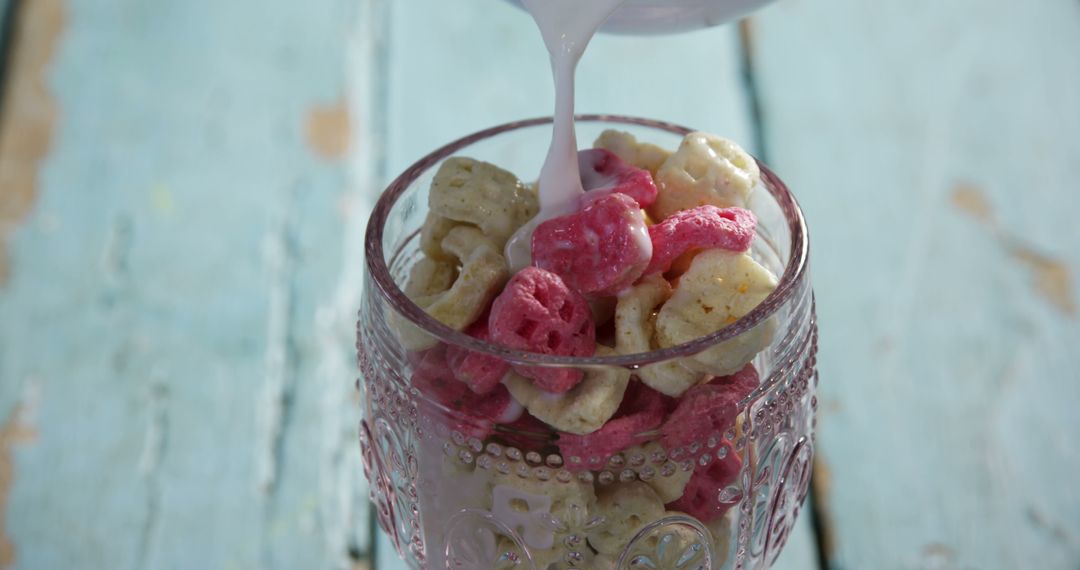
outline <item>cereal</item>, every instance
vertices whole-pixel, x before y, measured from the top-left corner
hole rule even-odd
[[[457,272],[453,263],[437,260],[427,257],[422,257],[411,269],[404,292],[411,299],[423,299],[444,292],[450,288],[457,276]]]
[[[623,194],[614,193],[593,197],[586,202],[582,210],[570,215],[554,218],[541,223],[534,231],[531,242],[533,263],[538,267],[559,275],[567,285],[585,295],[612,295],[629,286],[642,274],[652,255],[652,245],[642,211],[632,199]]]
[[[611,367],[586,371],[583,380],[568,392],[557,396],[541,390],[528,380],[513,373],[506,380],[506,385],[513,397],[525,407],[532,415],[558,430],[575,434],[584,434],[596,431],[616,412],[629,382],[630,372],[622,368]],[[596,356],[608,356],[614,354],[614,350],[601,346],[597,346]]]
[[[625,457],[633,457],[636,453],[644,459],[644,465],[650,467],[654,474],[645,481],[657,494],[663,503],[669,503],[681,497],[692,473],[676,467],[668,458],[667,452],[662,444],[657,441],[651,441],[644,444],[629,448],[624,451]]]
[[[579,171],[585,191],[603,191],[623,193],[634,199],[641,208],[646,208],[656,201],[657,188],[650,172],[627,163],[614,153],[605,149],[582,150],[578,154]]]
[[[740,457],[731,442],[742,436],[737,408],[761,383],[751,360],[771,342],[777,323],[776,316],[703,351],[636,367],[567,367],[518,364],[450,342],[442,344],[396,313],[388,317],[408,350],[412,387],[427,396],[423,427],[447,453],[441,469],[429,462],[427,469],[448,480],[437,513],[453,511],[455,505],[490,518],[494,527],[476,535],[454,564],[500,567],[521,564],[527,552],[537,570],[565,568],[613,568],[638,533],[634,552],[703,544],[696,525],[679,524],[692,516],[708,526],[719,563],[727,561],[733,518],[721,491],[736,481],[743,464],[758,452],[752,443]],[[555,357],[601,357],[647,353],[704,338],[745,317],[777,287],[777,278],[750,256],[758,219],[745,206],[761,175],[756,161],[732,142],[704,133],[689,133],[674,154],[618,131],[604,131],[593,149],[578,153],[578,168],[586,193],[576,202],[577,212],[528,225],[532,264],[511,276],[503,250],[509,237],[538,214],[537,191],[495,165],[460,157],[445,160],[434,177],[428,197],[429,212],[419,239],[424,256],[412,266],[404,293],[434,319],[473,338],[519,351]],[[427,545],[444,552],[438,537]],[[661,566],[672,565],[660,552]]]
[[[554,480],[542,481],[532,477],[522,477],[513,469],[507,474],[495,469],[492,473],[492,513],[518,534],[530,549],[549,549],[555,546],[555,537],[561,534],[558,528],[574,518],[595,516],[596,498],[592,485],[574,480],[566,483]]]
[[[718,377],[705,384],[692,387],[682,397],[661,429],[661,441],[668,450],[691,445],[715,434],[722,434],[734,426],[737,412],[737,404],[758,386],[759,380],[756,370],[751,364],[747,364],[744,369],[732,376]]]
[[[598,490],[597,512],[605,518],[606,524],[591,532],[588,538],[589,544],[601,554],[618,556],[640,529],[652,521],[662,517],[665,511],[664,503],[650,486],[640,481],[627,483],[617,483],[602,487]]]
[[[682,511],[707,524],[721,517],[734,503],[726,503],[721,501],[719,490],[723,489],[735,481],[742,466],[742,461],[729,442],[725,440],[720,444],[728,451],[722,459],[714,459],[705,467],[697,466],[687,485],[683,496],[667,506],[671,509]]]
[[[631,382],[615,415],[597,431],[583,435],[560,433],[557,444],[564,459],[567,469],[573,471],[602,469],[615,454],[641,441],[644,433],[654,429],[662,423],[671,403],[668,399],[641,383]]]
[[[450,231],[458,226],[467,225],[433,213],[429,211],[421,228],[420,241],[420,248],[427,256],[435,260],[456,262],[455,257],[443,250],[442,242]]]
[[[490,501],[491,486],[490,479],[490,471],[476,468],[475,462],[464,462],[457,456],[449,456],[442,454],[420,463],[422,472],[421,477],[425,480],[452,480],[454,485],[454,494],[442,492],[439,485],[417,485],[416,490],[425,515],[421,521],[427,547],[433,552],[445,552],[446,524],[464,509],[476,510],[485,508]]]
[[[653,350],[652,340],[655,322],[654,312],[671,296],[672,290],[667,281],[658,275],[653,275],[645,278],[639,283],[619,296],[615,319],[616,349],[621,354],[633,354],[647,352]],[[704,378],[701,372],[685,365],[685,359],[671,359],[666,361],[642,366],[636,372],[641,381],[655,390],[669,396],[677,397]]]
[[[477,320],[484,312],[492,300],[499,292],[508,277],[508,270],[505,259],[489,240],[476,228],[459,226],[452,229],[442,241],[443,249],[461,261],[461,269],[453,285],[443,293],[414,301],[432,317],[453,329],[462,330]]]
[[[515,420],[515,409],[519,409],[506,389],[501,385],[487,395],[481,396],[474,393],[464,384],[455,378],[446,362],[444,345],[438,345],[420,355],[413,367],[412,382],[413,386],[446,408],[447,424],[452,428],[474,437],[483,438],[490,434],[495,422],[503,423]]]
[[[434,302],[439,294],[443,293],[450,288],[457,277],[457,272],[453,263],[428,257],[422,257],[411,269],[404,291],[407,297],[419,306],[423,307]],[[404,347],[409,350],[416,351],[427,350],[437,343],[435,338],[410,321],[394,311],[389,311],[388,320]]]
[[[467,385],[476,394],[487,394],[499,386],[509,369],[509,365],[499,358],[478,352],[471,351],[457,346],[448,346],[446,354],[448,364],[456,378]],[[471,336],[480,340],[486,341],[490,340],[487,316],[482,316],[464,331]]]
[[[429,207],[431,212],[444,218],[474,225],[500,249],[514,232],[538,212],[537,194],[510,173],[489,163],[462,157],[452,157],[443,162],[433,180],[429,197]]]
[[[640,142],[631,134],[626,132],[613,130],[604,130],[594,143],[594,147],[610,150],[631,165],[648,170],[651,174],[655,175],[664,162],[671,156],[671,152],[653,144]]]
[[[681,276],[672,296],[663,305],[656,317],[655,338],[660,347],[669,347],[688,342],[715,332],[744,316],[761,303],[777,286],[776,278],[747,253],[735,253],[713,248],[703,252],[694,258],[689,270]],[[771,319],[742,334],[712,347],[687,359],[695,369],[715,375],[732,374],[740,369],[771,342],[776,322]]]
[[[558,275],[536,267],[527,267],[514,276],[493,303],[489,320],[492,341],[511,348],[558,356],[591,356],[595,350],[595,330],[588,304],[582,296],[568,287]],[[582,371],[568,368],[548,368],[524,366],[514,366],[518,373],[533,380],[539,388],[552,393],[565,393],[581,381]]]
[[[666,160],[656,173],[656,179],[659,192],[657,200],[648,211],[654,219],[661,220],[676,212],[707,204],[723,207],[745,207],[750,193],[760,179],[760,171],[756,161],[734,142],[717,136],[695,131],[685,136],[677,151]]]
[[[652,226],[648,229],[653,248],[653,255],[644,275],[667,271],[675,260],[689,251],[718,248],[734,252],[743,252],[749,249],[755,233],[756,218],[751,211],[740,208],[720,208],[710,205],[704,205],[692,209],[675,212],[659,223]]]

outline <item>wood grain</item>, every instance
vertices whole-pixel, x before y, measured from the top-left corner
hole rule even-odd
[[[1080,558],[1080,495],[1070,476],[1080,467],[1080,455],[1070,440],[1080,427],[1073,409],[1080,396],[1075,274],[1080,270],[1080,227],[1075,223],[1080,147],[1072,143],[1080,123],[1080,4],[1064,0],[1028,5],[997,0],[986,2],[788,0],[755,17],[755,60],[772,163],[802,200],[812,229],[814,277],[821,325],[821,389],[820,448],[832,476],[827,507],[836,544],[831,563],[835,568],[1075,568]]]
[[[352,329],[357,293],[355,236],[363,222],[355,213],[373,187],[345,161],[327,161],[307,144],[306,125],[312,113],[351,90],[353,58],[374,58],[364,38],[381,26],[353,2],[338,0],[292,3],[190,1],[154,3],[105,0],[71,3],[51,67],[14,86],[38,95],[45,84],[62,116],[37,176],[35,205],[8,240],[13,270],[0,301],[0,418],[9,418],[32,385],[40,395],[36,441],[5,447],[14,483],[5,488],[5,532],[14,548],[14,568],[266,568],[343,568],[368,549],[367,495],[357,453]],[[49,34],[21,34],[16,53],[44,53]],[[5,150],[2,158],[24,170],[34,164]],[[22,145],[39,131],[15,125],[15,137]],[[368,108],[351,106],[350,122],[367,122]],[[35,0],[25,6],[50,6],[55,2]],[[349,129],[363,142],[363,128]]]

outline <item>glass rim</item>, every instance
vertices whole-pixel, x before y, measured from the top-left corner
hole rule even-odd
[[[534,365],[556,367],[592,367],[609,366],[633,369],[645,365],[694,355],[749,331],[772,316],[797,290],[807,270],[809,247],[808,233],[803,213],[797,201],[782,180],[756,158],[765,187],[780,206],[791,233],[790,257],[774,291],[754,309],[734,322],[708,335],[671,347],[633,354],[589,357],[559,356],[517,350],[475,338],[447,326],[433,318],[406,296],[391,276],[382,247],[385,224],[393,207],[402,194],[425,172],[454,153],[473,144],[507,132],[553,123],[552,117],[547,116],[505,123],[462,137],[435,150],[405,169],[381,194],[369,218],[365,234],[365,263],[380,293],[394,310],[439,341],[471,351],[493,356],[512,364]],[[600,114],[575,115],[575,122],[641,126],[683,136],[695,130],[677,124],[656,120],[629,116]]]

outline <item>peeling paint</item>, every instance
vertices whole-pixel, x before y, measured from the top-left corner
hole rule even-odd
[[[7,504],[15,477],[13,456],[14,448],[18,445],[30,443],[36,440],[38,435],[35,425],[36,407],[36,392],[32,383],[28,395],[13,410],[0,428],[0,568],[8,568],[15,563],[15,546],[7,535]]]
[[[980,188],[971,183],[958,183],[953,189],[951,196],[952,203],[958,209],[977,220],[986,224],[992,225],[996,223],[994,218],[993,207]]]
[[[1011,258],[1027,268],[1032,275],[1032,286],[1038,296],[1042,298],[1063,314],[1074,316],[1077,312],[1077,302],[1074,295],[1071,274],[1068,267],[1064,262],[1042,253],[1010,234],[997,223],[992,206],[981,189],[973,184],[961,183],[955,186],[952,193],[952,203],[959,210],[987,226]]]
[[[1007,247],[1012,258],[1024,265],[1029,269],[1032,275],[1033,286],[1037,294],[1065,315],[1075,316],[1077,311],[1077,303],[1073,293],[1073,287],[1070,271],[1064,263],[1056,259],[1049,257],[1023,245],[1013,244]]]
[[[935,542],[927,544],[921,549],[922,563],[923,567],[928,569],[951,568],[955,564],[956,558],[956,553],[952,548],[944,544]]]
[[[0,285],[7,281],[11,270],[8,260],[7,242],[14,230],[29,213],[35,201],[40,164],[50,151],[58,109],[47,84],[46,75],[66,22],[66,11],[63,0],[38,0],[33,2],[22,2],[16,12],[8,81],[0,108]]]
[[[349,149],[351,141],[350,110],[346,101],[343,97],[330,105],[317,105],[309,110],[306,122],[306,132],[308,145],[319,156],[326,159],[338,159],[344,156]]]

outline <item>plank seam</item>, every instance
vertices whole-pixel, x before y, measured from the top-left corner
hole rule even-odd
[[[7,85],[11,64],[15,31],[15,23],[19,16],[22,0],[7,0],[0,11],[0,119],[5,115],[3,106],[7,104],[7,99],[4,95],[7,91]]]
[[[754,154],[758,159],[767,164],[769,163],[769,156],[764,124],[764,116],[762,100],[755,72],[752,21],[749,17],[740,21],[738,30],[740,59],[740,73],[751,122],[751,132],[753,139]]]
[[[765,127],[766,115],[760,86],[756,75],[753,24],[752,18],[746,18],[739,22],[739,45],[742,83],[750,117],[755,157],[768,165],[770,159],[768,142]],[[803,516],[810,515],[814,549],[818,568],[823,570],[831,567],[829,556],[829,544],[832,536],[824,510],[826,497],[818,493],[819,487],[816,480],[820,478],[816,467],[820,459],[815,460],[814,476],[815,480],[806,499],[810,511]]]
[[[388,111],[389,103],[389,40],[392,6],[389,0],[365,0],[360,3],[356,25],[351,34],[347,97],[353,129],[357,135],[347,162],[351,199],[344,235],[342,271],[336,294],[339,302],[328,309],[348,322],[349,337],[354,336],[353,319],[361,297],[364,277],[364,236],[367,218],[388,176],[387,141],[389,133]],[[365,520],[361,528],[348,534],[344,553],[351,569],[374,568],[376,564],[379,527],[366,490],[357,499],[357,515]],[[354,461],[359,465],[358,426],[354,424],[350,435],[352,444],[347,449]],[[362,396],[356,392],[356,406],[363,406]],[[355,353],[350,361],[355,363]]]

